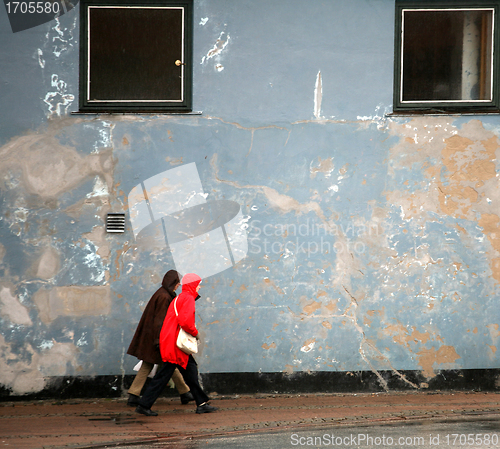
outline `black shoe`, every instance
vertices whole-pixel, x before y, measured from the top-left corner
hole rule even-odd
[[[158,413],[155,412],[150,409],[145,408],[140,405],[138,405],[135,411],[138,413],[148,416],[158,416]]]
[[[194,398],[191,392],[189,391],[183,394],[180,394],[181,403],[183,404],[187,404],[192,401],[194,401]]]
[[[137,407],[139,404],[139,396],[133,394],[129,394],[129,399],[128,397],[127,405],[133,407]]]
[[[214,412],[215,411],[219,409],[206,403],[198,406],[197,405],[196,413],[198,414]]]

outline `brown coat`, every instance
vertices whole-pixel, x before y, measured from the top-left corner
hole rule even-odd
[[[159,365],[162,361],[159,349],[159,338],[161,329],[169,306],[172,300],[176,295],[174,291],[175,286],[180,282],[178,273],[173,270],[169,270],[165,275],[162,282],[162,286],[153,294],[146,307],[128,349],[127,354],[134,356],[143,361]]]

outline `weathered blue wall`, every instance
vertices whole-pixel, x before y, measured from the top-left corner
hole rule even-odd
[[[125,353],[144,306],[174,262],[168,250],[136,242],[129,223],[125,234],[106,234],[104,226],[107,212],[128,212],[127,196],[132,188],[153,175],[195,161],[208,200],[228,199],[239,203],[248,226],[248,256],[233,268],[206,279],[196,310],[205,345],[197,358],[201,373],[371,372],[386,386],[379,371],[391,371],[410,387],[422,388],[441,370],[498,368],[500,254],[498,165],[500,116],[448,116],[396,117],[388,115],[392,109],[394,34],[394,2],[389,0],[251,1],[195,0],[194,109],[202,115],[74,115],[78,108],[79,9],[75,9],[54,22],[13,34],[5,11],[0,8],[0,190],[0,385],[15,396],[42,391],[53,376],[131,375],[136,360]],[[413,383],[403,372],[417,371],[424,382]]]

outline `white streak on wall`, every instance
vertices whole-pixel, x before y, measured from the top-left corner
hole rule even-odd
[[[306,353],[311,351],[314,347],[315,346],[315,342],[312,342],[308,344],[301,347],[301,351]]]
[[[321,117],[321,112],[322,94],[323,96],[322,87],[322,82],[321,71],[319,71],[317,75],[315,87],[314,92],[314,115],[316,119],[320,119]]]
[[[77,24],[77,16],[75,16],[72,26],[68,28],[61,28],[61,24],[58,18],[55,19],[56,25],[51,29],[56,32],[52,37],[51,42],[51,47],[53,55],[57,58],[59,58],[63,52],[68,52],[73,46],[74,37],[73,32],[76,28]],[[47,33],[47,38],[51,37]]]
[[[88,198],[105,196],[109,196],[109,192],[108,187],[105,181],[98,176],[96,176],[94,184],[93,191],[87,194],[86,197]]]
[[[207,23],[209,19],[208,18],[208,17],[204,18],[201,18],[199,24],[203,26]]]
[[[227,46],[230,40],[230,36],[228,34],[226,39],[224,39],[223,35],[224,37],[225,32],[221,32],[219,36],[219,37],[214,45],[209,51],[206,56],[203,57],[201,63],[202,64],[212,58],[216,57],[220,57],[220,56],[222,52]]]
[[[42,57],[43,55],[43,51],[40,49],[37,50],[38,54],[38,60],[39,64],[42,69],[45,67],[45,61]]]
[[[38,346],[39,349],[44,350],[51,349],[54,345],[54,341],[52,340],[43,340]]]
[[[87,340],[86,341],[87,335],[87,334],[85,331],[77,342],[76,345],[77,347],[86,346],[89,344]]]
[[[102,266],[102,260],[98,253],[99,248],[93,241],[91,246],[90,244],[85,245],[84,250],[88,251],[84,257],[83,262],[85,265],[92,269],[89,278],[92,282],[100,283],[104,282],[105,278],[105,271]]]
[[[115,124],[106,121],[102,121],[103,129],[99,129],[99,135],[100,139],[97,139],[94,143],[94,150],[91,152],[94,154],[99,154],[102,148],[108,148],[112,147],[112,135]]]
[[[51,78],[51,86],[56,88],[57,90],[52,92],[48,92],[45,97],[44,101],[49,107],[49,111],[50,115],[54,115],[61,116],[62,110],[64,107],[64,113],[68,114],[67,113],[69,107],[74,100],[75,99],[74,95],[66,93],[67,88],[67,84],[62,80],[60,80],[57,74],[53,74]]]
[[[357,116],[357,120],[371,122],[377,122],[377,129],[382,129],[387,126],[387,122],[386,115],[391,112],[391,106],[385,106],[380,102],[375,109],[375,114],[370,116]],[[383,112],[382,110],[383,107]]]
[[[40,50],[38,48],[38,62],[42,69],[48,68],[50,74],[54,72],[56,66],[59,71],[58,59],[64,54],[68,53],[75,48],[75,40],[74,31],[77,29],[78,19],[77,13],[72,23],[69,27],[62,27],[59,19],[55,18],[55,24],[45,36],[46,41]],[[58,75],[54,74],[50,78],[51,85],[54,89],[48,92],[43,99],[44,103],[48,105],[49,116],[60,116],[67,113],[69,107],[75,99],[75,95],[68,93],[68,87],[66,83],[59,79]],[[46,59],[41,58],[45,55]]]

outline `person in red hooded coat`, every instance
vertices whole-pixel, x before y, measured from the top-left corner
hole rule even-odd
[[[164,364],[152,380],[141,398],[135,412],[150,416],[157,416],[156,412],[152,411],[151,407],[164,389],[176,368],[180,371],[194,398],[197,406],[196,413],[208,413],[218,409],[208,404],[208,397],[199,384],[197,364],[192,356],[185,353],[177,347],[176,342],[180,327],[188,333],[196,337],[199,335],[195,323],[195,301],[199,298],[198,291],[200,287],[201,279],[198,275],[191,273],[185,275],[182,279],[182,293],[170,304],[160,334],[160,351]]]

